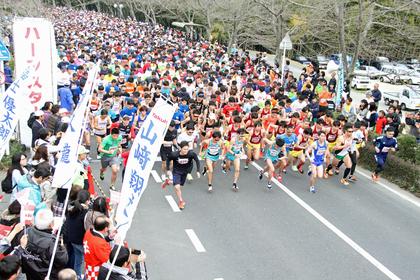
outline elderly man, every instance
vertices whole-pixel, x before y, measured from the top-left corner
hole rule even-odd
[[[372,93],[372,98],[373,96],[374,101],[378,107],[380,101],[382,97],[382,94],[380,90],[379,89],[379,85],[380,84],[376,83],[374,84],[374,88],[371,93]]]
[[[25,273],[27,280],[44,280],[47,275],[54,248],[56,237],[53,233],[53,212],[46,208],[45,208],[38,211],[35,217],[34,227],[29,228],[27,229],[28,239],[28,243],[24,252],[21,257],[23,273]],[[65,247],[61,240],[58,244],[51,273],[50,279],[57,279],[59,271],[65,268],[68,260],[68,255]]]

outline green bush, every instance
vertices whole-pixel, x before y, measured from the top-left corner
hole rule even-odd
[[[420,150],[415,137],[411,135],[402,135],[398,137],[398,149],[397,156],[401,158],[409,161],[415,164],[420,162],[420,161],[417,160],[420,158]]]
[[[10,143],[10,154],[8,155],[5,154],[1,160],[0,163],[0,170],[4,170],[8,169],[11,164],[11,160],[13,155],[17,153],[24,152],[26,152],[26,147],[15,140],[11,140]]]
[[[420,197],[420,166],[413,164],[410,160],[398,157],[397,154],[390,153],[387,158],[385,166],[385,170],[381,174],[381,176],[393,183],[411,192]],[[372,171],[376,168],[376,164],[374,156],[375,152],[373,144],[369,144],[360,150],[360,157],[358,163],[363,167],[371,171]]]

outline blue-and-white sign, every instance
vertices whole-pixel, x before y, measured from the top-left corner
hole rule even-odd
[[[4,43],[0,40],[0,61],[9,61],[11,58],[10,53],[8,49]]]

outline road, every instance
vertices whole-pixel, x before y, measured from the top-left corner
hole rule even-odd
[[[151,279],[288,279],[419,279],[420,271],[418,264],[420,257],[420,201],[391,186],[392,192],[380,185],[375,184],[358,173],[359,181],[347,187],[340,185],[338,176],[319,183],[320,190],[314,195],[307,189],[308,177],[289,171],[282,184],[277,183],[270,192],[257,177],[257,169],[262,165],[260,161],[242,173],[239,182],[240,190],[237,194],[231,190],[232,174],[222,175],[219,165],[215,175],[214,192],[208,194],[206,178],[196,179],[184,187],[183,194],[187,204],[185,210],[180,211],[176,206],[172,207],[168,201],[176,198],[172,186],[162,191],[159,179],[152,176],[141,200],[128,236],[129,244],[134,247],[144,249],[148,256],[148,268]],[[154,170],[160,174],[160,162],[155,162]],[[93,166],[96,171],[98,163],[93,162]],[[105,182],[110,178],[108,173]]]
[[[140,248],[146,251],[150,279],[174,280],[183,279],[235,279],[257,279],[261,280],[282,279],[328,280],[339,279],[419,279],[420,269],[418,262],[420,258],[420,200],[387,182],[374,185],[363,170],[357,170],[359,181],[347,187],[340,185],[338,177],[319,181],[319,190],[315,195],[308,191],[308,176],[289,171],[284,177],[283,185],[276,181],[272,190],[265,189],[266,178],[261,181],[257,178],[258,170],[263,165],[261,161],[250,166],[250,170],[242,170],[239,182],[240,191],[236,193],[231,190],[233,173],[222,174],[219,165],[215,173],[214,193],[207,193],[206,176],[186,184],[182,191],[187,204],[185,210],[179,211],[175,202],[176,197],[172,186],[162,191],[159,176],[150,176],[149,183],[140,202],[127,238],[131,247]],[[105,193],[109,195],[110,170],[103,181],[99,181]],[[99,161],[94,159],[91,163],[95,178],[99,178]],[[155,162],[153,174],[160,173],[160,162]],[[0,205],[3,210],[9,200],[7,196]]]

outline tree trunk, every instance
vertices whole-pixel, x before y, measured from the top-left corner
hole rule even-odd
[[[367,12],[366,19],[364,18],[364,14],[365,8],[363,4],[364,4],[364,0],[360,0],[358,1],[359,9],[359,14],[358,18],[359,20],[359,24],[356,30],[357,30],[356,40],[355,45],[355,49],[353,54],[353,58],[350,66],[349,73],[349,77],[353,74],[356,63],[359,55],[368,33],[372,25],[373,19],[373,17],[374,5],[368,3]],[[362,23],[365,23],[362,29]]]
[[[344,13],[344,0],[340,0],[336,2],[336,6],[337,14],[336,12],[337,18],[337,25],[339,33],[339,50],[341,54],[342,63],[343,65],[343,69],[345,74],[345,78],[348,79],[348,74],[347,55],[345,37]]]

